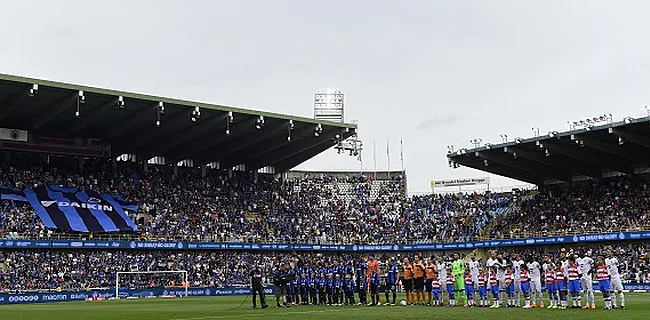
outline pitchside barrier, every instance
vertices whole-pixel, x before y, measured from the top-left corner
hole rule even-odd
[[[80,291],[69,291],[42,293],[26,293],[18,294],[0,293],[0,305],[5,304],[14,304],[37,303],[74,301],[97,300],[106,300],[115,298],[115,289],[101,289],[103,290]],[[172,297],[184,297],[186,293],[184,288],[165,289],[161,288],[153,289],[136,289],[120,288],[119,295],[120,299],[139,298]],[[187,296],[194,297],[222,296],[243,295],[247,295],[251,294],[250,288],[234,287],[222,287],[220,288],[188,288],[187,292]],[[264,289],[266,295],[271,295],[274,293],[273,288],[269,287]]]
[[[373,252],[406,251],[459,250],[470,250],[478,248],[488,248],[522,246],[549,245],[558,245],[589,242],[622,241],[650,239],[650,231],[635,231],[633,232],[619,232],[536,238],[532,238],[445,243],[395,244],[381,245],[369,244],[347,245],[303,244],[236,243],[193,242],[173,241],[105,241],[83,240],[32,240],[0,239],[0,249],[96,249],[172,250],[235,250],[258,251],[319,251],[342,252]]]
[[[0,305],[7,304],[48,303],[57,302],[63,302],[93,300],[106,300],[115,298],[115,289],[104,289],[102,290],[80,291],[69,291],[46,293],[30,293],[16,294],[0,293]],[[173,289],[135,289],[121,288],[119,291],[121,299],[153,298],[160,297],[184,297],[186,292],[184,288]],[[233,287],[225,287],[221,288],[189,288],[186,295],[193,297],[227,296],[240,295],[247,295],[251,294],[250,288]],[[624,283],[624,292],[650,292],[650,283]],[[274,291],[272,287],[268,287],[264,289],[266,295],[273,295]],[[597,288],[597,283],[594,283],[594,288]]]

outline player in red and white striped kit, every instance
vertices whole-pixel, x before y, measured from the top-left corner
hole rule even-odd
[[[599,285],[599,289],[603,295],[604,307],[605,310],[609,310],[612,309],[611,287],[609,269],[605,262],[605,258],[601,256],[598,258],[596,272]]]
[[[557,309],[560,303],[558,294],[557,293],[557,289],[555,281],[556,281],[556,274],[555,269],[553,264],[550,263],[546,265],[545,276],[545,280],[546,290],[549,297],[549,304],[548,309]]]
[[[567,271],[567,275],[569,288],[569,292],[571,293],[572,299],[572,308],[582,308],[581,295],[580,270],[579,265],[575,262],[575,257],[571,256],[569,259],[569,263]]]
[[[562,268],[562,261],[558,261],[558,266],[560,266],[556,271],[556,275],[555,279],[556,287],[559,293],[560,304],[559,309],[566,309],[568,305],[567,298],[567,287],[566,276],[565,271],[563,266]]]

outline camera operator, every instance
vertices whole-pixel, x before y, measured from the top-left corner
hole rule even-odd
[[[264,290],[263,279],[263,275],[260,267],[261,266],[257,265],[252,271],[250,275],[251,279],[252,302],[254,310],[256,307],[256,296],[259,295],[260,303],[262,310],[268,307],[265,296]]]

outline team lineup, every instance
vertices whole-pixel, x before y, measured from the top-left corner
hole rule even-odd
[[[329,266],[321,262],[312,267],[307,262],[297,267],[285,262],[273,272],[273,280],[277,307],[296,305],[365,305],[372,306],[397,304],[398,289],[403,289],[406,299],[399,301],[400,305],[457,306],[497,309],[502,307],[530,309],[534,308],[565,309],[569,308],[596,309],[594,282],[602,296],[602,309],[625,309],[625,298],[618,268],[619,263],[612,250],[607,250],[607,256],[599,256],[593,259],[581,251],[576,254],[562,249],[556,260],[547,254],[540,263],[530,256],[524,259],[516,253],[509,262],[493,250],[484,263],[473,253],[467,261],[460,258],[457,252],[450,261],[443,256],[423,258],[416,254],[412,259],[404,258],[400,261],[394,257],[380,263],[373,254],[366,258],[333,260]]]

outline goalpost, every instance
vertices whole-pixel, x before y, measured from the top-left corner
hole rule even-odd
[[[119,300],[120,280],[121,275],[136,274],[182,274],[182,279],[184,286],[184,296],[187,297],[188,295],[187,275],[188,275],[187,271],[181,270],[175,271],[119,271],[116,273],[115,292],[115,298]]]

